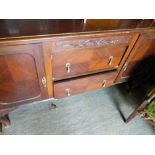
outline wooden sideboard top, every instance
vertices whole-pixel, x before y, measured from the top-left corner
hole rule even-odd
[[[86,20],[80,19],[40,19],[42,20],[36,19],[1,19],[0,22],[0,39],[22,38],[38,36],[46,36],[58,34],[65,34],[72,33],[70,34],[77,33],[92,32],[96,31],[100,32],[108,30],[118,30],[144,28],[148,28],[155,27],[155,20],[153,19],[102,19],[95,19],[91,20],[91,19]]]

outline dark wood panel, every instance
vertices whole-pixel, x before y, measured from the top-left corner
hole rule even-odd
[[[47,90],[41,84],[41,78],[45,76],[43,68],[43,61],[41,58],[41,49],[40,45],[22,45],[20,46],[9,46],[1,47],[0,50],[0,98],[1,104],[5,103],[10,104],[18,102],[30,101],[35,99],[37,100],[42,98],[47,97]]]
[[[143,28],[148,27],[150,26],[151,28],[153,21],[153,19],[129,19],[131,20],[127,19],[103,19],[105,20],[97,19],[87,19],[85,25],[85,30],[93,30],[91,29],[102,30],[118,29],[122,29],[139,28]]]
[[[0,73],[1,71],[0,78],[0,100],[7,102],[12,102],[20,100],[22,100],[35,97],[38,96],[40,96],[40,89],[38,83],[39,82],[38,79],[36,70],[35,66],[35,62],[32,56],[31,55],[23,54],[16,54],[14,55],[0,56]]]
[[[0,22],[0,38],[22,37],[24,37],[42,35],[56,34],[67,33],[88,32],[93,31],[114,30],[128,29],[135,28],[144,28],[154,26],[153,21],[153,19],[143,19],[145,20],[139,19],[90,19],[86,20],[80,19],[44,19],[40,20],[32,19],[16,19],[11,20],[1,19]]]
[[[141,76],[141,77],[146,75],[150,73],[149,72],[154,64],[155,60],[155,34],[153,33],[145,33],[147,34],[142,34],[139,39],[134,48],[132,51],[131,56],[128,58],[117,79],[117,81],[122,81],[126,80],[131,77]]]
[[[3,37],[7,38],[10,37],[19,37],[28,36],[43,35],[54,34],[63,33],[74,32],[78,32],[82,30],[82,26],[83,20],[74,20],[68,19],[64,20],[58,19],[60,20],[53,19],[47,20],[49,19],[36,20],[38,19],[19,19],[7,20],[1,19],[0,22],[0,38]]]
[[[109,73],[104,73],[90,76],[77,79],[65,81],[66,82],[58,82],[54,83],[54,97],[57,98],[61,98],[65,97],[70,96],[84,92],[105,88],[109,86],[113,85],[114,77],[115,77],[117,73],[115,72],[111,72]]]
[[[131,35],[127,35],[109,36],[98,38],[91,38],[93,35],[88,39],[82,39],[82,38],[78,40],[74,38],[74,40],[65,40],[56,42],[55,49],[54,51],[54,48],[52,53],[53,71],[53,79],[56,80],[73,77],[85,74],[89,74],[92,72],[98,72],[100,71],[113,69],[118,67],[121,60],[126,51],[126,50],[129,45],[131,41],[132,37]]]

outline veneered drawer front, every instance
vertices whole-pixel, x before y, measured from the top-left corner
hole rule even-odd
[[[107,37],[91,39],[87,40],[81,39],[82,40],[64,41],[60,41],[56,43],[56,48],[54,52],[52,54],[53,60],[52,58],[53,66],[53,78],[55,81],[72,77],[75,77],[81,75],[92,73],[113,69],[118,67],[121,60],[126,51],[131,39],[131,35],[128,35],[124,36],[119,36]]]
[[[69,96],[70,96],[84,92],[85,92],[89,91],[104,88],[113,85],[114,78],[116,77],[116,72],[111,72],[109,73],[105,73],[94,75],[93,75],[86,77],[81,78],[72,80],[67,80],[63,82],[55,82],[54,85],[54,97],[60,99],[58,98],[63,98]]]

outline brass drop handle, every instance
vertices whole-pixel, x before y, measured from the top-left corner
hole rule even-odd
[[[106,80],[103,80],[102,87],[105,87],[106,85]]]
[[[123,68],[124,70],[125,72],[128,66],[128,63],[126,62]]]
[[[46,84],[47,82],[45,77],[44,76],[41,80],[42,86],[45,87],[46,87]]]
[[[68,73],[72,72],[71,71],[71,64],[70,63],[66,63],[67,74]]]
[[[110,55],[108,64],[111,65],[113,60],[113,56],[111,56]]]
[[[70,91],[71,90],[67,88],[66,90],[67,96],[70,96],[71,95]]]

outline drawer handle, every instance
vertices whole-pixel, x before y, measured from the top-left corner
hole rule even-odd
[[[111,65],[113,60],[113,56],[111,56],[110,55],[108,64]]]
[[[125,72],[128,66],[128,63],[126,62],[123,68],[124,70]]]
[[[70,91],[71,90],[67,88],[66,90],[67,96],[70,96],[71,95]]]
[[[105,87],[106,85],[106,80],[103,80],[102,87]]]
[[[71,64],[70,63],[66,63],[67,74],[68,73],[72,72],[71,71]]]

